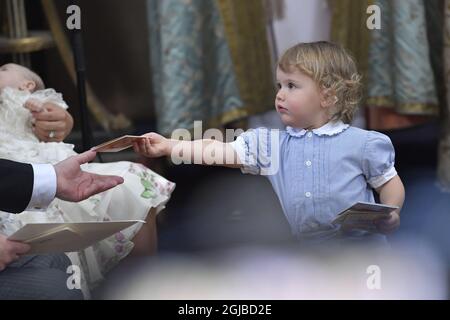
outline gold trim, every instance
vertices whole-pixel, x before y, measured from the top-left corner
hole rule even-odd
[[[375,107],[384,107],[393,108],[395,107],[395,103],[388,97],[382,96],[384,97],[367,97],[366,99],[366,103],[364,104],[369,105]]]
[[[266,12],[262,0],[216,0],[225,30],[226,37],[230,51],[241,97],[248,115],[260,113],[271,109],[275,96],[275,85],[273,82],[272,63],[266,27]]]
[[[249,115],[246,109],[244,109],[238,108],[240,109],[236,109],[228,111],[219,116],[209,120],[208,121],[207,123],[209,128],[213,128],[222,126],[229,123],[248,117]]]
[[[369,49],[371,37],[369,29],[366,27],[367,15],[366,11],[368,6],[373,4],[375,0],[327,0],[331,9],[332,18],[331,27],[331,40],[340,44],[350,51],[357,62],[359,73],[363,75],[362,82],[367,83],[369,68]]]
[[[54,42],[52,37],[49,32],[33,31],[29,32],[29,36],[22,38],[14,38],[0,37],[0,54],[29,53],[46,49],[50,48],[54,46]]]
[[[385,107],[394,109],[397,113],[407,115],[439,115],[439,106],[434,103],[398,103],[394,102],[391,98],[387,97],[371,97],[367,99],[366,104],[370,107]]]

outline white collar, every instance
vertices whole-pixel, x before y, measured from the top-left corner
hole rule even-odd
[[[301,137],[305,135],[307,132],[311,131],[318,136],[326,135],[327,136],[331,136],[336,135],[346,130],[349,126],[350,125],[346,124],[339,120],[340,121],[332,122],[330,121],[321,127],[316,129],[311,130],[299,129],[291,127],[286,127],[286,130],[289,135],[297,137]]]

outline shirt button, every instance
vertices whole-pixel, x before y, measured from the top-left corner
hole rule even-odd
[[[312,164],[313,163],[309,160],[308,160],[305,162],[306,166],[310,167]]]
[[[308,138],[311,138],[313,134],[311,133],[313,132],[308,132],[307,135]]]
[[[308,199],[309,198],[313,195],[309,192],[306,192],[305,195]]]

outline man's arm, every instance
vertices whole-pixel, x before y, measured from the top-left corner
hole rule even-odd
[[[104,175],[100,175],[83,171],[80,166],[95,159],[96,155],[95,151],[91,150],[78,155],[70,157],[67,159],[56,164],[54,167],[57,179],[56,192],[56,197],[62,200],[73,202],[78,202],[86,199],[93,195],[103,192],[123,183],[124,179],[118,176]]]
[[[1,179],[0,190],[1,194],[0,205],[0,210],[13,213],[19,213],[27,209],[45,209],[55,197],[66,201],[77,202],[84,200],[95,194],[108,190],[124,182],[123,177],[100,175],[86,172],[81,170],[80,165],[93,160],[97,154],[93,151],[89,151],[82,154],[72,157],[60,162],[54,166],[50,165],[30,165],[4,160],[0,160],[0,171]]]
[[[5,160],[0,160],[0,175],[1,179],[0,188],[0,210],[13,213],[18,213],[25,210],[30,202],[33,190],[34,178],[33,168],[32,165]]]

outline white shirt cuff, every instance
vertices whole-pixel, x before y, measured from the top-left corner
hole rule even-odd
[[[57,185],[57,180],[56,173],[54,167],[50,164],[32,164],[34,176],[34,181],[32,195],[30,202],[26,210],[34,211],[35,210],[42,210],[46,209],[51,202],[55,198]]]
[[[369,180],[369,184],[375,189],[380,187],[389,181],[397,175],[397,171],[396,171],[395,167],[392,167],[386,171],[383,175],[376,177],[373,178]]]

